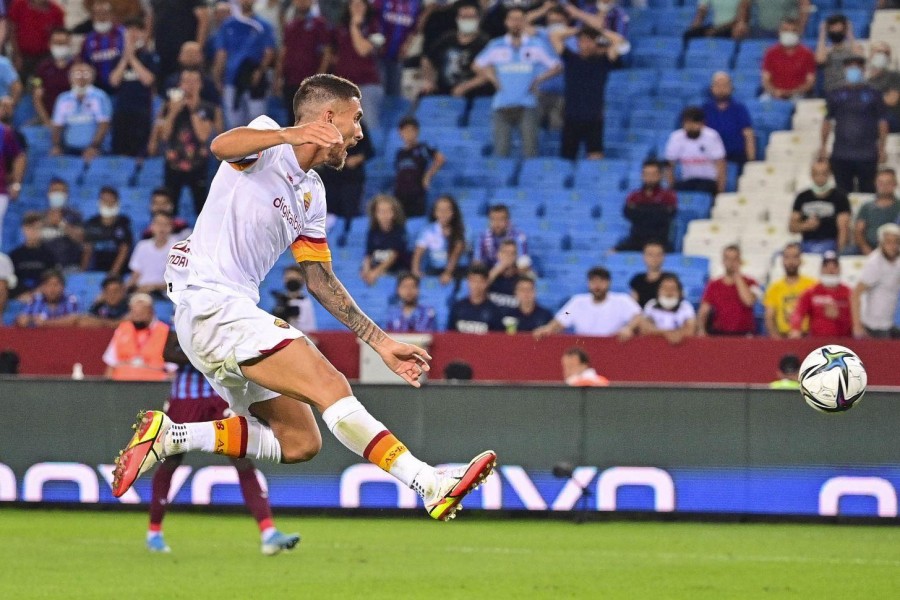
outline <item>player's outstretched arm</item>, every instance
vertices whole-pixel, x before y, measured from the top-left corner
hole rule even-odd
[[[425,350],[413,345],[398,342],[390,337],[361,310],[334,273],[330,262],[301,261],[298,265],[304,273],[309,293],[334,316],[377,352],[389,367],[402,378],[415,387],[420,387],[419,378],[430,369],[427,361],[431,358]]]
[[[296,146],[311,144],[329,148],[335,145],[343,143],[343,138],[333,124],[322,121],[314,121],[303,125],[278,129],[259,129],[247,127],[238,127],[223,133],[214,138],[210,146],[211,150],[218,160],[229,161],[236,161],[270,148],[284,144],[290,144]]]

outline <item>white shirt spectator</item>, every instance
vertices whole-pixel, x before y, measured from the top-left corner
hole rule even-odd
[[[4,253],[0,252],[0,281],[6,281],[9,290],[12,290],[17,286],[18,280],[15,274],[13,264],[10,258]]]
[[[142,240],[137,243],[129,262],[129,269],[139,274],[137,285],[161,285],[165,283],[164,277],[168,253],[174,244],[180,241],[180,237],[173,234],[162,247],[157,247],[153,239]]]
[[[597,303],[591,293],[578,294],[572,297],[558,312],[554,319],[566,328],[572,328],[575,334],[606,337],[615,335],[637,315],[641,312],[640,305],[628,294],[613,292],[609,292],[604,300]]]
[[[424,248],[428,259],[427,264],[431,267],[437,269],[445,268],[448,260],[449,254],[447,239],[444,235],[440,224],[436,222],[426,227],[420,234],[415,244],[417,248]]]
[[[869,288],[861,297],[860,318],[866,328],[877,331],[887,331],[892,329],[894,325],[894,317],[900,291],[900,257],[892,262],[888,260],[878,248],[866,257],[859,281]]]
[[[679,163],[681,170],[681,180],[698,179],[717,180],[716,161],[725,158],[726,154],[724,146],[719,133],[710,127],[704,126],[699,137],[695,139],[689,138],[684,129],[679,129],[670,134],[665,150],[665,160]]]
[[[644,316],[652,322],[656,328],[662,331],[673,331],[679,329],[688,321],[696,318],[695,310],[691,303],[683,299],[675,311],[667,310],[660,307],[656,299],[651,299],[645,306],[643,312]]]

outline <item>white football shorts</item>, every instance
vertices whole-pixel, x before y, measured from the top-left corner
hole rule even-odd
[[[287,323],[261,309],[249,298],[237,295],[230,295],[211,289],[190,286],[170,296],[176,304],[174,323],[179,343],[192,364],[205,375],[213,388],[238,415],[249,415],[249,405],[276,397],[278,393],[267,389],[245,378],[240,367],[241,363],[273,353],[304,334]]]

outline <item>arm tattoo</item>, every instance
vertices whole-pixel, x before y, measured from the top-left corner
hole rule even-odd
[[[304,274],[309,292],[319,303],[367,344],[373,346],[385,340],[387,336],[359,307],[333,272],[325,267],[325,263],[305,261],[298,264]]]

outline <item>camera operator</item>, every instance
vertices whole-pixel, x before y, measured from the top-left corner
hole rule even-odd
[[[270,292],[276,301],[272,314],[305,333],[310,333],[316,331],[317,327],[312,301],[307,292],[302,272],[297,266],[288,266],[283,273],[284,291],[274,291]]]

